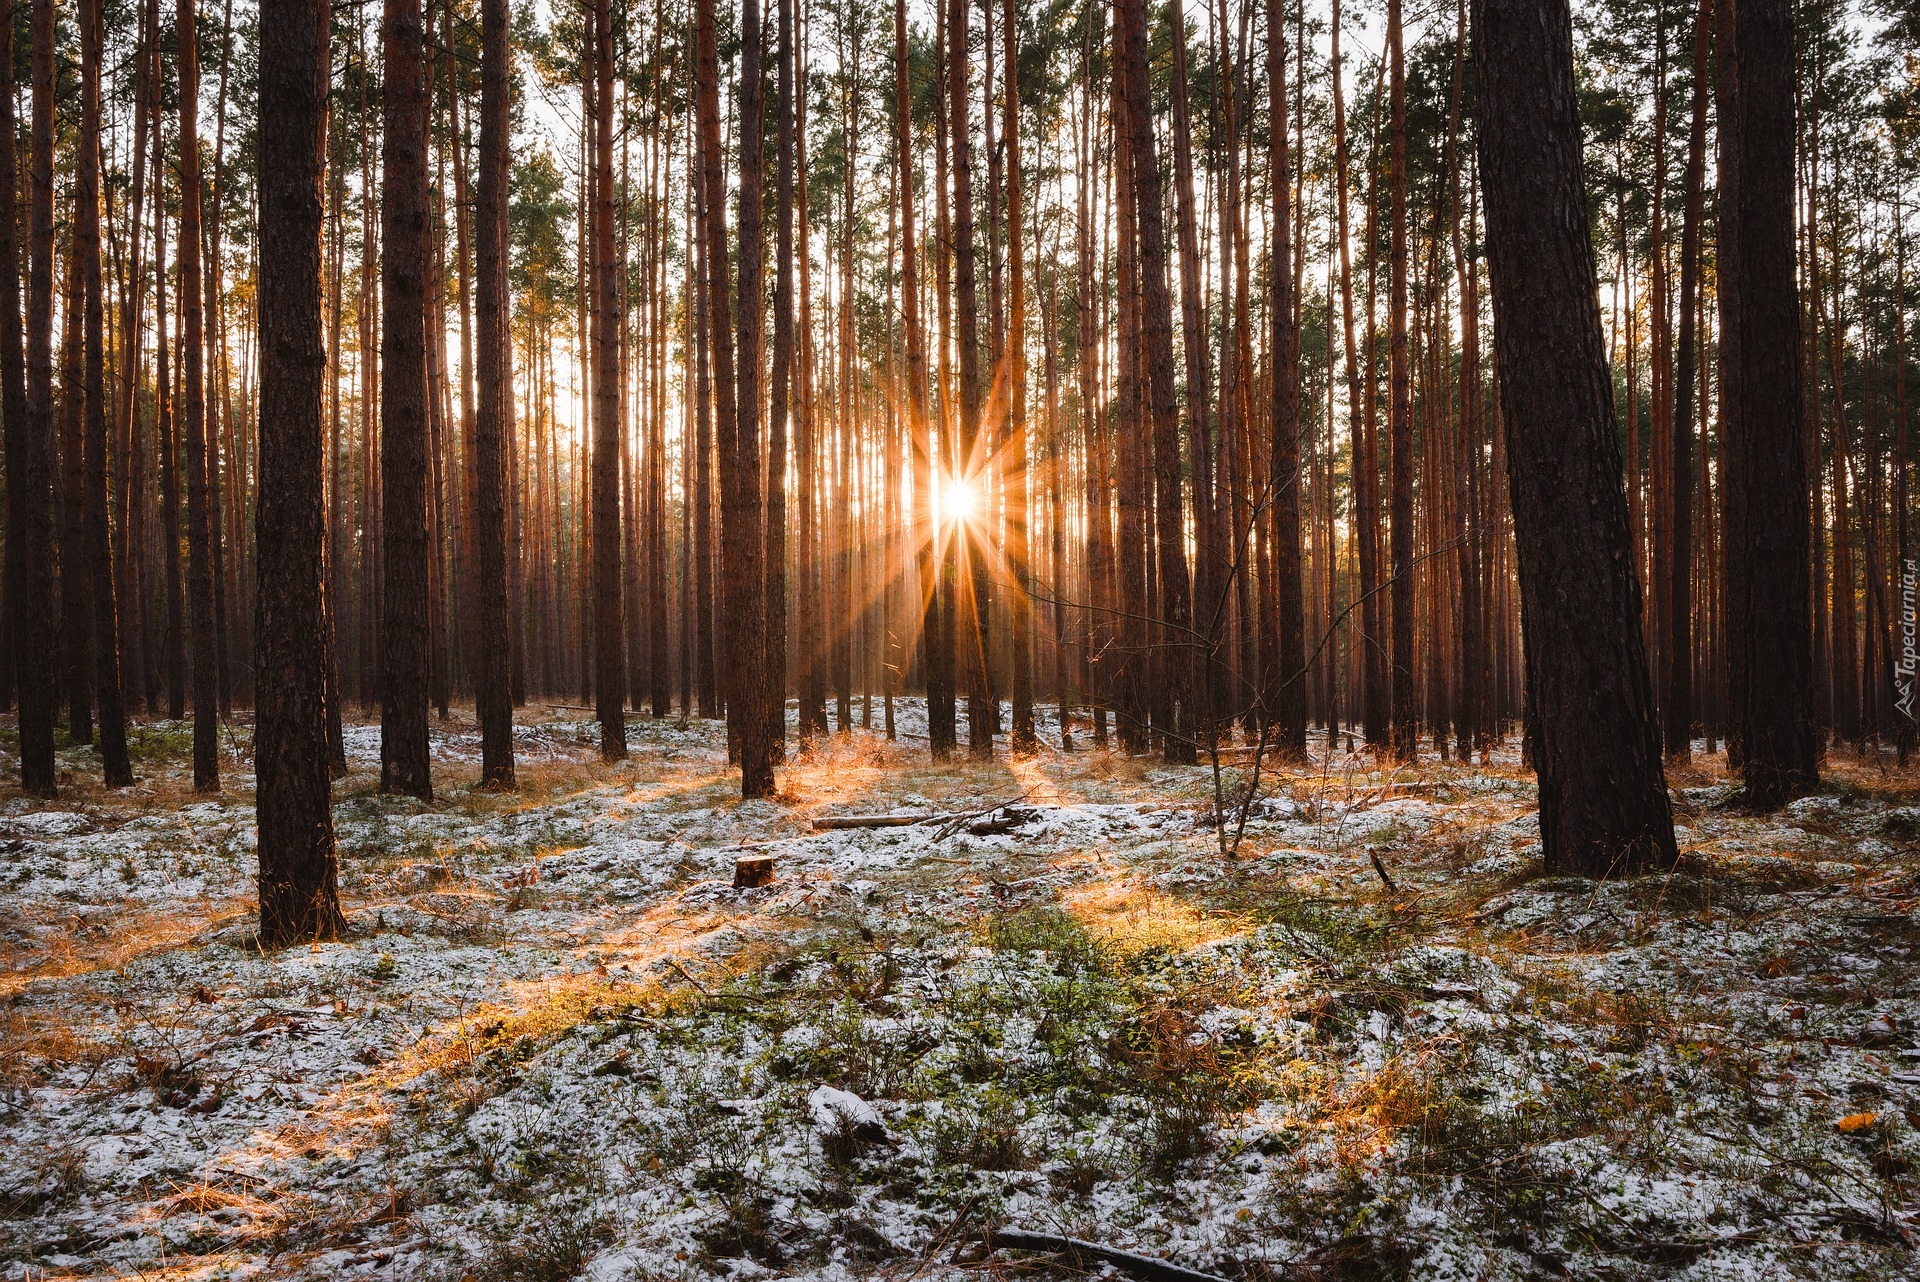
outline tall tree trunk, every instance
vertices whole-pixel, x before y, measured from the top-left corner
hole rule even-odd
[[[233,617],[244,612],[236,574],[247,543],[241,532],[246,475],[234,427],[221,256],[224,226],[226,114],[231,56],[231,0],[224,0],[221,27],[221,54],[216,106],[213,178],[211,192],[214,217],[204,220],[206,249],[206,322],[211,329],[207,351],[215,384],[209,388],[206,407],[208,448],[214,461],[208,468],[209,504],[213,538],[212,561],[215,579],[216,660],[220,714],[231,714],[233,694]],[[220,455],[224,445],[230,483],[222,490]]]
[[[894,70],[896,149],[899,158],[902,249],[902,307],[905,332],[908,429],[912,452],[913,502],[913,538],[922,603],[919,621],[929,704],[930,732],[937,687],[945,662],[941,651],[938,532],[933,523],[933,488],[939,473],[931,452],[927,390],[927,361],[920,309],[919,247],[916,236],[911,119],[911,98],[905,0],[894,0]],[[946,748],[937,742],[930,748],[935,761],[944,758]]]
[[[1202,743],[1212,743],[1217,715],[1219,657],[1225,648],[1222,626],[1226,621],[1219,585],[1227,564],[1221,553],[1215,496],[1205,304],[1201,293],[1205,277],[1198,244],[1198,222],[1194,185],[1184,5],[1176,3],[1171,11],[1174,25],[1173,124],[1177,233],[1180,256],[1182,335],[1185,363],[1188,449],[1191,464],[1196,552],[1194,580],[1194,625],[1197,660],[1192,671],[1195,735]]]
[[[955,523],[953,537],[965,545],[967,563],[966,588],[960,604],[971,635],[965,640],[969,756],[976,760],[991,760],[997,714],[988,681],[989,640],[988,577],[984,539],[989,467],[980,446],[982,397],[978,326],[971,135],[967,87],[970,56],[968,0],[948,0],[948,79],[950,143],[952,154],[956,324],[959,356],[959,455],[955,483],[967,486],[974,496],[972,517]]]
[[[1283,760],[1305,760],[1307,711],[1300,527],[1302,472],[1300,464],[1299,349],[1298,279],[1294,261],[1291,161],[1286,132],[1286,89],[1285,10],[1281,0],[1268,0],[1267,60],[1269,95],[1269,176],[1274,202],[1268,312],[1272,329],[1272,366],[1268,372],[1269,386],[1276,607],[1271,670],[1266,680],[1268,716],[1274,720],[1274,747]],[[1170,533],[1178,538],[1178,526],[1162,532],[1163,546]]]
[[[20,546],[20,574],[7,587],[19,700],[21,783],[27,794],[52,797],[57,791],[53,737],[57,692],[54,513],[54,439],[52,397],[52,335],[53,0],[33,0],[33,40],[31,174],[28,248],[29,270],[24,354],[22,344],[12,57],[0,69],[0,409],[6,428],[9,545]],[[7,3],[4,31],[13,33],[13,4]]]
[[[1013,581],[1009,593],[1010,610],[1012,719],[1010,749],[1019,755],[1037,752],[1039,744],[1034,726],[1032,677],[1033,627],[1029,525],[1027,410],[1027,365],[1025,343],[1026,278],[1023,247],[1024,221],[1019,122],[1019,41],[1016,0],[1003,0],[1005,70],[1002,83],[1009,296],[1003,379],[1007,398],[1006,433],[1000,451],[1004,463],[1008,561]]]
[[[1466,0],[1458,0],[1456,44],[1446,155],[1450,186],[1452,255],[1459,296],[1461,340],[1458,435],[1455,444],[1454,495],[1456,554],[1459,599],[1458,622],[1458,692],[1456,702],[1456,740],[1461,761],[1470,761],[1472,750],[1490,745],[1486,728],[1480,559],[1481,545],[1477,463],[1480,437],[1479,335],[1477,266],[1468,256],[1462,230],[1464,198],[1458,143],[1468,34]]]
[[[118,583],[130,599],[144,600],[146,547],[144,474],[144,448],[137,410],[137,391],[141,359],[145,273],[142,260],[147,151],[153,118],[149,111],[157,66],[157,0],[143,0],[135,54],[133,96],[129,106],[135,118],[125,272],[120,293],[119,352],[115,369],[114,424],[115,448],[123,462],[118,497],[125,533],[119,547]],[[128,685],[138,688],[132,701],[156,711],[158,672],[149,673],[148,622],[143,608],[130,612],[128,631],[134,639]],[[14,572],[11,549],[7,568],[10,583]]]
[[[1719,50],[1716,100],[1719,134],[1717,222],[1723,441],[1724,600],[1730,753],[1741,767],[1747,804],[1773,809],[1817,786],[1810,582],[1809,512],[1798,296],[1794,256],[1794,10],[1788,0],[1745,0],[1720,6],[1716,21]]]
[[[265,0],[260,16],[259,161],[259,270],[260,432],[258,463],[255,753],[261,944],[271,947],[338,936],[345,928],[337,893],[337,862],[330,808],[324,697],[324,533],[322,411],[326,367],[320,320],[321,173],[328,97],[330,6],[323,0]]]
[[[620,264],[615,260],[613,150],[613,39],[610,0],[595,0],[592,30],[596,87],[595,99],[592,294],[593,373],[591,502],[593,569],[593,611],[596,714],[601,726],[601,760],[609,763],[627,756],[624,713],[627,695],[626,649],[623,629],[619,467],[621,443],[619,379],[619,313],[616,284]]]
[[[1696,341],[1704,196],[1704,177],[1710,54],[1715,0],[1700,0],[1694,28],[1692,107],[1686,166],[1680,272],[1679,323],[1672,438],[1671,528],[1673,532],[1671,576],[1665,586],[1666,695],[1663,702],[1664,748],[1670,758],[1684,763],[1689,757],[1694,716],[1693,685],[1692,580],[1693,480]],[[1704,399],[1699,408],[1705,421]]]
[[[189,588],[193,643],[194,724],[194,788],[199,793],[219,790],[218,739],[218,643],[215,604],[216,578],[212,555],[216,534],[209,479],[217,464],[206,433],[202,267],[201,188],[197,118],[199,83],[195,0],[179,0],[176,24],[176,43],[179,77],[179,176],[181,191],[178,262],[181,320],[181,421],[185,436],[188,497]]]
[[[161,535],[164,543],[162,562],[166,608],[162,648],[168,693],[168,716],[177,721],[185,716],[187,671],[187,605],[181,570],[180,444],[176,433],[175,400],[171,358],[174,315],[169,303],[165,223],[163,130],[159,125],[162,95],[156,82],[150,106],[154,119],[153,187],[155,192],[153,261],[156,309],[154,399],[160,466]]]
[[[64,659],[64,690],[69,706],[69,735],[75,744],[93,744],[94,647],[85,483],[82,294],[78,254],[74,252],[71,226],[63,266],[63,282],[60,393],[58,436],[60,448],[60,601]]]
[[[1407,322],[1407,150],[1406,95],[1401,0],[1388,0],[1388,41],[1390,110],[1389,329],[1390,544],[1392,581],[1390,754],[1397,760],[1411,762],[1417,754],[1417,714],[1413,676],[1414,652],[1414,549],[1412,476],[1411,378]]]
[[[101,267],[100,116],[100,76],[104,37],[103,0],[81,0],[81,115],[76,187],[75,238],[83,289],[86,555],[91,572],[96,690],[99,714],[99,748],[107,787],[130,786],[134,781],[127,746],[120,673],[120,645],[108,503],[109,471],[105,375],[104,286]]]
[[[503,790],[516,787],[512,732],[513,684],[509,574],[509,457],[512,452],[512,364],[508,286],[508,170],[511,60],[507,0],[481,0],[482,38],[479,165],[475,235],[477,243],[477,400],[474,432],[476,484],[475,535],[479,590],[472,614],[479,633],[479,663],[475,681],[477,710],[482,734],[482,785]]]
[[[725,211],[726,201],[718,93],[719,72],[712,0],[697,0],[695,74],[705,199],[706,266],[714,363],[715,419],[722,487],[722,576],[730,625],[725,678],[729,723],[739,729],[743,798],[769,796],[774,784],[764,738],[765,698],[759,663],[742,646],[763,647],[757,431],[758,345],[760,309],[759,230],[760,77],[758,4],[750,3],[743,18],[743,62],[741,112],[741,343],[744,350],[738,372],[730,293]]]
[[[1569,8],[1563,0],[1474,0],[1474,24],[1481,173],[1486,202],[1497,359],[1518,543],[1533,758],[1538,775],[1543,856],[1547,869],[1594,877],[1673,865],[1677,857],[1640,622],[1640,593],[1634,566],[1587,216]]]
[[[1186,560],[1177,402],[1173,360],[1170,275],[1167,259],[1160,170],[1153,127],[1145,0],[1121,0],[1116,38],[1119,68],[1126,98],[1140,270],[1142,338],[1155,479],[1155,526],[1160,614],[1166,648],[1164,703],[1173,715],[1163,732],[1163,750],[1167,761],[1189,762],[1195,759],[1192,607],[1189,574]],[[1283,267],[1276,275],[1292,276]],[[1294,514],[1297,550],[1297,505]]]
[[[430,799],[432,791],[429,749],[429,611],[427,339],[426,270],[432,243],[428,233],[427,101],[421,0],[384,0],[383,37],[381,259],[381,494],[384,555],[380,652],[382,790]]]
[[[718,644],[713,586],[714,553],[712,537],[714,510],[712,491],[713,441],[712,312],[707,265],[706,198],[704,175],[705,136],[696,129],[692,145],[694,225],[690,232],[695,321],[693,419],[691,448],[694,458],[695,483],[692,499],[694,511],[693,549],[696,605],[694,619],[699,716],[710,718],[722,716],[717,666]]]
[[[795,0],[777,0],[777,71],[776,276],[774,300],[765,535],[765,665],[769,698],[767,706],[769,751],[774,762],[784,759],[788,675],[786,490],[788,443],[794,372],[794,125],[798,53],[794,35]]]

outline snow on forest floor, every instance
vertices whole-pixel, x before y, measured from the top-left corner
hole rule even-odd
[[[1880,1278],[1914,1274],[1920,1080],[1920,779],[1836,753],[1827,790],[1769,818],[1734,811],[1717,757],[1673,777],[1684,858],[1676,872],[1606,883],[1541,875],[1532,783],[1509,757],[1385,774],[1345,753],[1271,782],[1231,863],[1214,843],[1209,771],[1090,751],[933,769],[919,740],[857,732],[784,769],[780,800],[740,804],[718,725],[635,719],[630,762],[600,766],[591,722],[547,721],[519,728],[520,793],[475,792],[476,737],[465,720],[434,741],[440,798],[431,803],[376,796],[378,728],[349,729],[353,774],[335,790],[348,939],[263,956],[253,942],[252,779],[231,749],[221,797],[193,797],[186,726],[139,726],[134,789],[103,792],[90,750],[62,751],[63,799],[0,801],[0,1276],[527,1278],[923,1278],[1070,1270],[1070,1261],[989,1250],[986,1231],[1014,1227],[1093,1240],[1233,1278]],[[811,818],[837,813],[973,811],[1018,797],[1033,813],[1010,831],[983,836],[935,825],[813,833]],[[741,844],[776,857],[774,885],[735,892],[729,878]]]

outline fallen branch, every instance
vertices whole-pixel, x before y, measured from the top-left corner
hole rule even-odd
[[[1024,794],[1008,801],[996,802],[983,808],[965,811],[925,814],[890,813],[866,815],[820,816],[811,820],[812,829],[819,831],[884,828],[936,824],[944,826],[935,840],[942,840],[963,825],[1014,807],[1025,798]]]
[[[1149,1256],[1083,1240],[1004,1227],[987,1235],[991,1247],[1066,1255],[1077,1261],[1084,1259],[1105,1263],[1143,1282],[1225,1282],[1223,1278]]]

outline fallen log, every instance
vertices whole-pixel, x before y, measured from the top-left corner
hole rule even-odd
[[[815,831],[826,831],[910,826],[937,821],[949,817],[942,815],[895,814],[889,814],[815,817],[810,824]]]
[[[1011,1228],[1001,1228],[986,1235],[991,1247],[1066,1255],[1078,1265],[1083,1261],[1103,1262],[1143,1282],[1227,1282],[1218,1276],[1195,1270],[1161,1259],[1084,1240]]]

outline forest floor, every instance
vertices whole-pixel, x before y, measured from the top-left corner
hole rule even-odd
[[[376,796],[378,728],[350,727],[351,776],[335,790],[347,939],[263,955],[253,941],[252,779],[231,749],[220,797],[191,794],[188,728],[172,722],[136,730],[136,788],[105,793],[90,749],[63,749],[60,802],[0,801],[0,1277],[288,1277],[448,1279],[936,1278],[1100,1272],[1096,1259],[995,1249],[992,1230],[1073,1236],[1231,1278],[1879,1278],[1920,1275],[1920,776],[1836,752],[1824,791],[1768,818],[1738,812],[1718,757],[1673,774],[1684,862],[1672,873],[1602,883],[1542,875],[1533,786],[1509,751],[1487,766],[1433,763],[1392,775],[1343,752],[1267,781],[1234,860],[1215,842],[1210,771],[1090,751],[932,768],[920,739],[834,738],[783,770],[778,800],[740,804],[719,725],[635,719],[630,761],[602,767],[591,722],[542,720],[519,727],[520,792],[476,792],[477,738],[460,719],[436,734],[437,801]],[[1018,800],[1017,826],[981,835],[955,824],[813,832],[816,816],[972,812]],[[770,887],[732,889],[740,853],[775,856]]]

